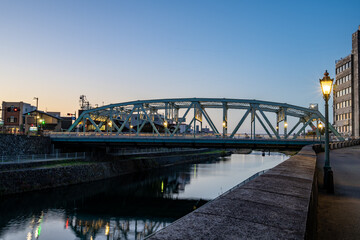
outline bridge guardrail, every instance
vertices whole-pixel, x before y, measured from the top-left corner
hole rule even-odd
[[[27,155],[7,156],[0,156],[0,164],[13,163],[23,163],[34,162],[51,161],[77,159],[85,159],[87,153],[83,152],[76,152],[74,153],[65,153],[45,154],[39,154]]]
[[[169,136],[168,134],[162,134],[159,136],[150,133],[148,134],[144,133],[138,134],[129,134],[123,133],[123,134],[100,132],[54,132],[50,133],[47,133],[47,136],[54,138],[61,138],[65,137],[69,138],[84,137],[109,138],[154,138],[152,137],[161,138],[167,138],[178,139],[182,138],[187,139],[191,138],[204,139],[228,139],[257,140],[261,139],[268,140],[273,140],[277,138],[271,138],[265,134],[256,134],[256,138],[251,138],[246,134],[237,134],[233,137],[230,137],[230,135],[222,136],[215,136],[212,134],[202,134],[198,135],[188,134],[181,134],[173,136]],[[284,138],[283,134],[279,140],[300,141],[306,140],[311,141],[319,141],[320,139],[314,136],[302,136],[295,139]],[[335,138],[333,140],[337,141]]]

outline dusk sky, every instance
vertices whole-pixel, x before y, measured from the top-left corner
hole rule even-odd
[[[360,23],[360,1],[290,1],[204,1],[160,1],[38,1],[0,1],[0,101],[22,101],[36,105],[32,97],[39,97],[39,109],[51,111],[74,112],[79,108],[79,95],[86,95],[91,104],[107,104],[142,99],[195,97],[207,97],[253,99],[281,102],[307,107],[311,103],[318,103],[323,106],[319,83],[326,68],[334,78],[335,61],[351,53],[351,34],[357,30]]]

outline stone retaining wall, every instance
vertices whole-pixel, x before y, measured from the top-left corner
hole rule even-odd
[[[313,237],[314,217],[317,195],[316,174],[316,154],[311,146],[306,146],[299,153],[246,184],[235,188],[191,213],[178,220],[172,224],[147,238],[153,240],[168,239],[225,239],[309,239]]]
[[[200,161],[219,157],[222,153],[218,151],[198,154],[186,154],[170,156],[162,156],[134,159],[121,160],[120,158],[110,160],[105,162],[90,161],[76,161],[76,165],[72,164],[71,161],[67,161],[67,166],[60,162],[58,166],[52,166],[40,165],[35,168],[18,169],[14,168],[10,170],[4,167],[2,171],[0,168],[0,195],[4,195],[50,188],[99,180],[118,176],[131,173],[137,172],[173,165]]]
[[[50,153],[51,147],[51,141],[49,137],[35,136],[18,135],[6,134],[0,134],[0,155],[5,156],[27,155],[34,154],[46,154]]]

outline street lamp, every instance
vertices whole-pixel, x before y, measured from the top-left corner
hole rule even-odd
[[[33,100],[36,100],[36,111],[38,111],[38,97],[34,97]],[[38,130],[38,124],[37,126],[38,122],[37,120],[39,117],[38,116],[38,112],[36,112],[36,117],[37,115],[36,120],[36,127]]]
[[[333,173],[330,165],[329,148],[329,124],[328,101],[330,97],[332,89],[333,81],[334,80],[329,77],[329,74],[326,69],[323,79],[319,79],[323,95],[323,97],[325,101],[325,155],[324,176],[324,188],[326,188],[329,194],[330,193],[334,193]]]

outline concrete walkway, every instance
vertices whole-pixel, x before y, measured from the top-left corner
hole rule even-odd
[[[330,151],[330,161],[334,176],[335,195],[328,195],[322,188],[323,184],[324,153],[318,154],[317,166],[320,170],[318,175],[319,191],[317,218],[318,222],[317,231],[317,239],[343,239],[360,239],[360,146],[352,146],[354,147],[349,147]]]

